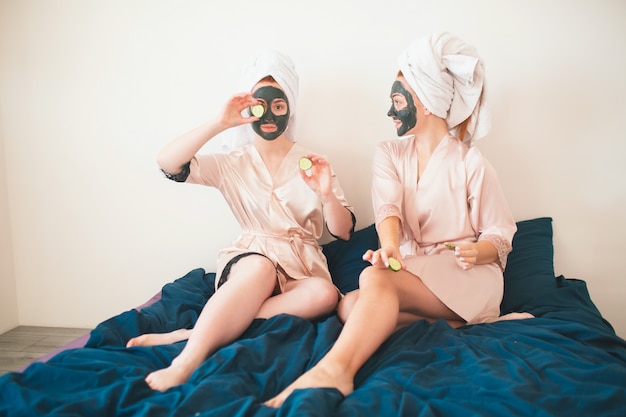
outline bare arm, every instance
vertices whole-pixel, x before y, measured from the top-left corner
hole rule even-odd
[[[377,226],[377,230],[379,235],[379,239],[381,244],[381,248],[385,248],[390,251],[394,252],[399,250],[400,230],[400,218],[393,216],[391,216],[386,218]]]
[[[323,206],[323,215],[329,231],[332,235],[345,240],[349,240],[353,225],[352,214],[341,202],[336,196],[332,187],[332,175],[330,165],[326,160],[316,155],[306,155],[313,163],[310,172],[310,177],[305,171],[300,171],[301,176],[304,181],[314,191],[319,195]]]
[[[329,195],[321,197],[323,208],[323,213],[328,229],[330,233],[344,240],[350,240],[350,233],[353,227],[353,220],[351,212],[344,206],[341,203],[332,191]]]
[[[490,241],[482,240],[475,243],[475,248],[477,252],[476,256],[476,260],[475,264],[479,265],[482,264],[486,264],[494,262],[498,260],[498,252],[494,245]]]
[[[402,260],[399,247],[400,243],[401,223],[399,218],[395,216],[391,216],[386,218],[376,226],[380,242],[380,249],[375,251],[369,250],[363,255],[363,259],[370,262],[373,266],[389,267],[389,257],[392,257],[400,261],[403,270],[407,267]]]
[[[168,173],[175,174],[181,171],[182,167],[189,162],[200,149],[211,139],[221,132],[229,128],[243,124],[252,122],[259,119],[252,117],[246,118],[241,115],[241,111],[247,107],[257,103],[257,100],[253,98],[251,93],[243,93],[231,97],[227,103],[221,115],[213,121],[204,124],[182,135],[165,146],[160,152],[157,157],[157,162],[161,169]]]
[[[164,172],[174,174],[179,173],[185,164],[189,162],[202,147],[206,143],[212,138],[225,129],[217,122],[208,122],[180,136],[165,146],[159,153],[157,157],[157,162],[159,166]]]

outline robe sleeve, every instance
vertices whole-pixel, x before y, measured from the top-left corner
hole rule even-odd
[[[218,187],[221,181],[224,177],[223,172],[224,168],[222,163],[225,156],[224,154],[204,154],[194,156],[190,162],[189,171],[189,175],[186,180],[187,183],[198,184],[209,186]]]
[[[377,145],[375,150],[373,162],[372,195],[372,199],[375,221],[376,225],[380,224],[386,217],[397,216],[403,225],[404,222],[401,209],[403,196],[403,189],[394,160],[393,148],[390,142],[384,142]]]
[[[506,266],[507,258],[512,249],[512,240],[517,228],[495,170],[488,160],[484,158],[476,148],[470,148],[466,158],[466,168],[468,176],[468,202],[472,226],[478,233],[478,240],[486,240],[492,243],[498,251],[499,265],[503,271]]]

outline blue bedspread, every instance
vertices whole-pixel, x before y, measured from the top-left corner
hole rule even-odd
[[[335,315],[313,323],[288,315],[281,315],[268,320],[256,320],[238,341],[223,348],[206,360],[187,383],[163,393],[152,391],[142,380],[150,371],[167,366],[183,347],[185,342],[155,347],[123,348],[130,337],[147,332],[162,332],[192,326],[200,310],[212,292],[213,275],[198,269],[164,287],[161,301],[140,311],[130,310],[103,322],[92,331],[87,347],[62,352],[45,363],[34,363],[22,373],[10,373],[0,378],[0,415],[5,416],[260,416],[558,416],[626,416],[626,342],[615,335],[591,301],[584,281],[560,278],[557,290],[538,297],[523,309],[537,315],[536,319],[451,328],[443,321],[430,324],[422,321],[396,332],[365,365],[357,375],[354,392],[345,398],[336,389],[297,390],[279,410],[268,408],[261,403],[275,395],[318,360],[330,348],[342,327]]]

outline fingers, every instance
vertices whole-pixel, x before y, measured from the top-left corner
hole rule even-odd
[[[393,257],[401,263],[401,269],[406,269],[406,265],[403,261],[400,253],[393,253],[393,251],[386,250],[383,248],[375,250],[367,250],[363,256],[363,260],[370,262],[373,266],[377,266],[383,268],[389,268],[389,258]]]
[[[226,104],[223,117],[227,124],[231,126],[235,126],[248,123],[252,123],[260,119],[249,114],[246,116],[242,115],[244,110],[249,107],[260,103],[260,101],[252,96],[252,93],[248,92],[249,93],[239,93],[232,96],[231,97]]]
[[[306,171],[300,169],[299,172],[299,173],[301,177],[305,182],[306,183],[314,189],[314,191],[315,191],[312,177],[308,175]]]
[[[233,95],[230,100],[243,106],[257,104],[261,101],[256,98],[254,98],[251,92],[244,92]]]
[[[231,97],[227,104],[227,107],[232,108],[240,112],[244,110],[245,108],[259,103],[259,100],[253,97],[251,93],[240,93]]]
[[[476,247],[474,243],[465,243],[451,244],[447,242],[444,244],[448,247],[454,246],[454,253],[458,264],[462,269],[466,270],[472,268],[476,263],[478,253]]]
[[[324,167],[329,167],[330,169],[330,165],[328,161],[322,157],[314,154],[308,154],[303,156],[309,159],[310,159],[313,164],[313,167],[319,167],[317,168]]]
[[[302,156],[311,160],[312,165],[311,168],[306,170],[307,171],[300,170],[300,175],[311,188],[319,195],[324,195],[330,192],[332,183],[331,182],[331,172],[330,165],[326,159],[314,154],[310,154]]]
[[[367,261],[374,266],[385,266],[383,262],[382,261],[380,253],[380,249],[378,250],[367,250],[363,256],[363,260]]]
[[[318,181],[322,180],[328,182],[331,176],[331,170],[329,162],[325,159],[317,155],[313,154],[303,155],[302,159],[303,158],[307,158],[311,161],[312,165],[310,169],[306,170],[307,174],[311,177],[315,177]]]

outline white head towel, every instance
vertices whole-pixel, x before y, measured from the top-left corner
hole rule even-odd
[[[299,84],[299,79],[292,61],[288,56],[271,49],[258,49],[244,66],[242,70],[239,87],[240,91],[245,92],[251,91],[256,84],[265,77],[270,76],[282,87],[289,102],[289,108],[290,114],[288,126],[285,133],[288,139],[294,141],[293,134],[295,126],[296,101],[298,96]],[[254,140],[254,132],[250,124],[246,124],[228,130],[228,134],[224,136],[223,145],[223,150],[227,152],[237,147],[250,143]],[[242,114],[249,116],[247,109]]]
[[[459,137],[455,128],[471,115],[472,117],[465,134],[464,142],[470,142],[484,137],[491,128],[489,112],[485,104],[484,67],[482,61],[474,48],[452,34],[446,32],[433,34],[412,42],[400,56],[398,62],[400,70],[426,109],[435,115],[446,120],[448,128],[453,135]]]

